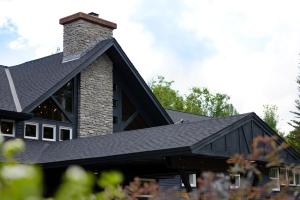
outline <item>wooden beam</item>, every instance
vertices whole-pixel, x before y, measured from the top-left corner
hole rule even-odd
[[[58,101],[52,96],[49,97],[54,101],[54,102],[59,109],[70,122],[74,123],[74,118],[69,115],[62,107]]]
[[[246,144],[247,150],[250,155],[250,152],[251,154],[249,145],[247,141],[247,140],[243,126],[241,128],[244,140]]]
[[[127,120],[125,123],[124,122],[121,129],[123,130],[135,119],[138,115],[138,111],[135,111]]]

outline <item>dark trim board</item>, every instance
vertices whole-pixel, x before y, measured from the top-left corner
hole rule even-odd
[[[19,112],[10,111],[4,110],[0,110],[0,119],[13,119],[18,121],[19,120],[25,120],[29,119],[33,117],[33,115],[29,113]]]

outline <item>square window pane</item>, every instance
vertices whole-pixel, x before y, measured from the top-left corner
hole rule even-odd
[[[4,134],[9,135],[13,135],[14,133],[14,129],[13,131],[14,125],[14,123],[12,122],[5,121],[1,121],[1,125],[0,123],[1,129],[1,133]]]
[[[287,173],[286,175],[287,172],[285,168],[280,168],[280,184],[282,185],[286,185],[287,183],[287,175],[286,177]]]
[[[272,178],[279,178],[278,168],[271,168],[269,171],[269,177]]]
[[[60,140],[70,140],[71,138],[71,130],[69,129],[60,129]]]
[[[299,185],[300,185],[300,174],[296,173],[295,177],[296,181],[296,184]]]
[[[48,139],[54,139],[54,127],[43,127],[43,138]]]
[[[37,137],[37,125],[30,124],[26,124],[25,127],[25,136],[30,137]]]
[[[294,185],[295,183],[294,175],[293,171],[289,169],[288,172],[288,177],[289,183],[290,185]]]

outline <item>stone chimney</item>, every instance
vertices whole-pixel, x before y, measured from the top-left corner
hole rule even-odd
[[[92,12],[88,14],[80,12],[60,19],[59,23],[64,26],[63,39],[63,62],[74,60],[79,58],[98,43],[99,41],[113,37],[113,30],[117,28],[117,24],[103,19],[99,18],[97,13]]]

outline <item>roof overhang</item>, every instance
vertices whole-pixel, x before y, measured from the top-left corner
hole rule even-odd
[[[7,119],[18,120],[16,121],[21,120],[25,120],[29,119],[33,117],[33,115],[29,113],[19,112],[10,111],[4,110],[0,110],[0,119]]]

